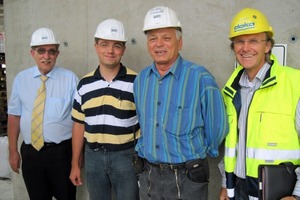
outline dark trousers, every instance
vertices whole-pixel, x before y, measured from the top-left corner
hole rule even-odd
[[[139,175],[140,187],[140,200],[208,200],[208,180],[206,181],[197,182],[190,180],[187,175],[187,169],[184,167],[162,167],[160,168],[150,164],[146,160],[145,165],[145,170]],[[208,166],[207,159],[204,160],[205,164],[205,173],[209,174],[209,170]]]
[[[23,142],[21,147],[22,165],[22,171],[24,180],[29,196],[31,200],[52,200],[52,197],[54,197],[58,200],[76,200],[76,188],[71,182],[69,178],[71,168],[71,164],[72,148],[71,140],[67,140],[58,144],[47,144],[39,151],[35,150],[31,145],[27,145]]]
[[[249,200],[248,193],[248,189],[247,191],[248,186],[245,179],[242,179],[238,178],[236,182],[235,193],[235,199],[240,200]]]

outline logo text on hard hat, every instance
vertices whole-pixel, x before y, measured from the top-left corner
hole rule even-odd
[[[47,39],[49,38],[46,36],[42,36],[41,38],[42,40]]]
[[[118,29],[116,28],[111,28],[111,32],[112,34],[116,34],[118,31]]]
[[[255,22],[248,22],[250,23],[244,22],[246,23],[236,25],[234,28],[234,32],[244,31],[245,30],[254,29],[255,27]]]
[[[154,20],[157,20],[161,18],[162,17],[161,14],[165,11],[161,8],[155,8],[157,9],[152,9],[150,14]]]
[[[159,15],[154,15],[153,17],[154,19],[161,18],[161,17],[160,13]]]

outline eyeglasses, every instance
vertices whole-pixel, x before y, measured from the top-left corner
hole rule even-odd
[[[53,49],[51,49],[47,50],[43,48],[38,48],[40,49],[35,49],[35,52],[36,50],[39,55],[44,55],[46,52],[50,55],[56,55],[58,51],[59,50]]]
[[[98,45],[98,46],[105,49],[108,48],[118,49],[118,50],[123,48],[125,46],[121,43],[115,43],[111,45],[106,42],[102,42],[96,45]]]
[[[259,40],[254,39],[250,40],[235,40],[231,42],[236,46],[240,47],[242,46],[246,43],[247,43],[251,46],[254,47],[252,46],[256,46],[262,42],[265,42],[270,40]]]

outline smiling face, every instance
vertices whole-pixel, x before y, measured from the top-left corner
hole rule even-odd
[[[58,45],[42,45],[40,46],[32,47],[31,52],[31,54],[36,63],[41,74],[45,75],[51,71],[54,67],[56,62],[56,60],[59,54],[58,47]]]
[[[266,53],[268,53],[271,49],[271,42],[267,40],[267,36],[266,33],[256,33],[258,34],[254,34],[244,35],[238,36],[233,39],[233,48],[236,58],[240,65],[242,65],[245,69],[247,73],[251,73],[250,76],[255,76],[265,63],[266,61]]]
[[[175,61],[177,58],[182,47],[182,39],[180,35],[180,37],[176,36],[176,29],[172,28],[164,28],[160,29],[150,30],[147,34],[147,41],[148,51],[153,59],[155,63],[158,70],[164,71],[168,70]]]
[[[112,69],[113,69],[120,66],[120,62],[122,57],[124,54],[126,48],[124,42],[118,41],[109,40],[99,39],[95,45],[96,53],[97,53],[100,64],[100,66],[105,68]]]

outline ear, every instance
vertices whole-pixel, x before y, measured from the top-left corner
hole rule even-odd
[[[126,48],[126,46],[123,46],[122,55],[123,56],[125,52]]]
[[[181,36],[180,39],[178,41],[178,50],[181,50],[182,49],[183,41]]]
[[[96,53],[97,55],[98,53],[98,45],[95,43],[94,45]]]
[[[30,51],[31,56],[33,57],[36,52],[32,49]]]
[[[271,46],[271,42],[269,40],[266,44],[265,51],[265,53],[271,52],[270,51],[272,47]]]

